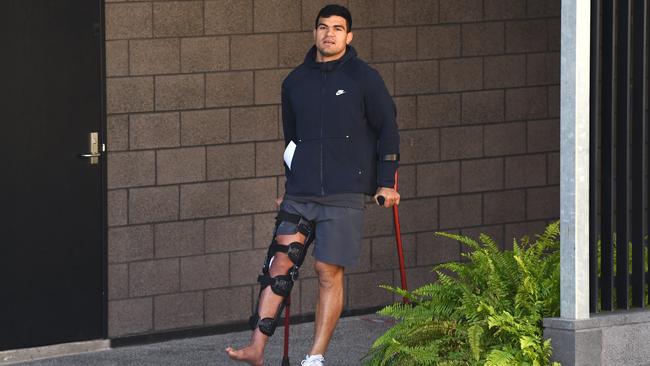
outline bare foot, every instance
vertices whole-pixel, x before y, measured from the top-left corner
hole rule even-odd
[[[240,349],[241,350],[236,350],[231,347],[226,348],[225,352],[226,351],[231,359],[244,362],[252,366],[263,366],[263,355],[261,351],[251,346]]]

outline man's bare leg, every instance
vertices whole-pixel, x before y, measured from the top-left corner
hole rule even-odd
[[[318,275],[319,283],[319,297],[316,309],[315,323],[314,342],[309,353],[311,355],[320,354],[324,355],[328,347],[332,335],[335,329],[341,314],[343,308],[344,290],[343,282],[344,276],[344,267],[327,263],[316,261],[314,267]]]
[[[241,349],[237,350],[230,347],[225,349],[231,359],[248,363],[249,365],[258,366],[263,365],[263,359],[264,349],[268,341],[269,337],[256,328],[253,332],[249,345]],[[263,290],[259,302],[258,311],[261,318],[274,318],[283,299],[282,297],[272,292],[270,286]],[[270,269],[270,275],[273,277],[286,274],[293,264],[285,253],[276,253],[272,262]],[[287,245],[293,242],[299,242],[304,243],[305,239],[304,235],[298,233],[294,235],[278,235],[276,239],[278,243]]]

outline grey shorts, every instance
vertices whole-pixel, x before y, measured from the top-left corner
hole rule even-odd
[[[316,222],[315,239],[313,243],[312,256],[319,261],[344,267],[357,265],[359,261],[361,240],[363,235],[363,220],[364,210],[345,207],[329,206],[311,202],[305,203],[284,199],[279,208],[293,214],[298,214],[311,221]],[[291,235],[297,233],[297,225],[289,222],[284,221],[278,226],[277,235]]]

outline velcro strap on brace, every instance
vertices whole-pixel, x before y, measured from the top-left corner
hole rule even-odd
[[[281,221],[285,221],[293,223],[297,225],[300,221],[301,217],[301,215],[296,214],[292,214],[288,212],[283,210],[279,210],[276,217],[276,221],[281,222]]]
[[[271,277],[267,274],[262,274],[258,276],[258,281],[260,284],[262,289],[268,287],[266,286],[271,286],[272,291],[276,294],[280,296],[285,297],[289,295],[291,291],[294,284],[294,278],[292,274],[280,275],[275,277]]]
[[[262,333],[270,337],[274,334],[277,324],[276,319],[272,318],[263,318],[258,321],[257,324],[258,327]]]
[[[280,222],[284,221],[296,224],[300,233],[309,238],[314,229],[314,223],[304,218],[300,215],[296,214],[292,214],[283,210],[279,210],[276,219],[276,227]]]
[[[260,319],[259,315],[256,313],[249,318],[249,325],[251,329],[259,328],[262,333],[270,337],[274,334],[277,324],[276,319],[272,318],[266,318]],[[283,306],[280,307],[283,308]]]
[[[305,247],[302,243],[298,242],[293,242],[287,245],[278,244],[276,240],[273,240],[269,250],[269,255],[273,255],[278,252],[285,253],[294,264],[300,266],[304,260],[305,254],[304,256]]]

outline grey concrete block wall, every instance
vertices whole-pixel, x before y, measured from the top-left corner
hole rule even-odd
[[[544,318],[544,337],[551,339],[553,350],[552,360],[568,366],[609,366],[630,365],[649,366],[650,353],[644,341],[650,334],[650,312],[643,309],[633,309],[613,312],[604,312],[593,314],[587,319],[573,320],[558,318]]]
[[[284,193],[280,91],[281,80],[301,61],[312,43],[311,28],[318,8],[332,1],[349,6],[354,18],[354,45],[361,56],[380,72],[397,105],[402,151],[400,190],[403,198],[400,208],[409,287],[413,288],[432,280],[431,266],[460,258],[461,248],[456,242],[433,237],[433,231],[441,230],[475,236],[485,231],[506,249],[512,246],[512,238],[541,231],[545,224],[559,216],[559,0],[226,0],[148,1],[106,0],[107,100],[108,116],[109,336],[116,337],[245,321],[253,308],[258,288],[255,282],[272,231],[276,197]],[[346,309],[361,309],[386,304],[396,298],[377,287],[378,283],[399,284],[399,272],[394,248],[391,212],[368,204],[360,265],[346,274]],[[307,260],[294,295],[294,313],[312,314],[317,293],[313,260]]]

